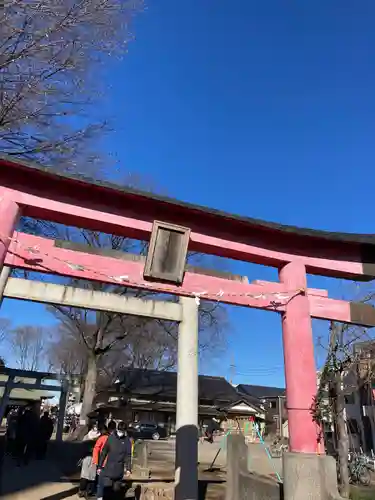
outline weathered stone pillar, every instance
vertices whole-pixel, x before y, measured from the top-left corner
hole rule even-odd
[[[148,466],[148,443],[143,441],[139,441],[136,446],[136,458],[134,461],[134,470],[136,474],[141,478],[149,479],[150,475],[150,470]]]
[[[198,500],[198,469],[197,465],[198,459],[198,304],[194,298],[180,297],[180,303],[182,307],[182,320],[179,325],[178,348],[177,406],[176,425],[175,489],[175,500]]]
[[[8,280],[9,277],[11,273],[11,268],[8,266],[3,266],[0,273],[0,307],[1,307],[3,300],[4,293]]]

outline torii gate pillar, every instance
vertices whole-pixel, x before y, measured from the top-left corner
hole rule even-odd
[[[290,451],[283,456],[284,496],[285,500],[299,500],[310,498],[325,500],[329,498],[342,498],[338,495],[337,488],[334,458],[319,454],[320,429],[313,420],[312,409],[317,388],[311,318],[308,296],[302,290],[307,290],[306,269],[302,262],[296,260],[284,266],[280,271],[280,281],[286,285],[289,290],[300,290],[300,292],[291,298],[286,305],[282,318],[282,324],[289,433],[289,443]]]
[[[18,204],[12,200],[4,196],[0,198],[0,266],[0,272],[3,266],[13,233],[19,217],[20,211]]]
[[[300,293],[290,299],[282,316],[282,325],[284,352],[285,371],[290,451],[302,453],[317,453],[319,431],[312,417],[311,409],[317,389],[312,328],[309,304],[307,294]],[[286,285],[290,290],[307,290],[306,270],[304,264],[296,260],[284,266],[280,272],[280,281]]]
[[[198,372],[198,302],[192,297],[180,297],[180,304],[182,308],[182,319],[179,325],[178,340],[178,360],[177,393],[176,436],[175,475],[175,500],[198,500]]]

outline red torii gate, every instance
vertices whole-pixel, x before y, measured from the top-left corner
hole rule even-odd
[[[358,280],[372,280],[375,275],[375,236],[325,232],[280,225],[234,215],[104,183],[90,183],[81,178],[55,174],[41,167],[3,158],[0,162],[0,264],[43,272],[126,285],[155,291],[222,301],[226,303],[275,311],[282,314],[282,322],[288,414],[291,452],[305,454],[317,454],[318,429],[312,419],[311,408],[317,387],[311,321],[311,317],[370,326],[375,326],[375,310],[370,306],[328,298],[326,290],[307,289],[306,273]],[[190,229],[189,250],[276,267],[279,271],[279,283],[257,282],[250,284],[227,280],[221,277],[186,272],[181,286],[143,279],[144,263],[109,253],[101,255],[90,253],[88,249],[72,250],[64,243],[16,232],[15,228],[20,215],[28,216],[143,240],[149,240],[155,220],[181,225]]]

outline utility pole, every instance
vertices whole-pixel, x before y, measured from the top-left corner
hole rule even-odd
[[[233,381],[235,374],[235,369],[236,367],[234,363],[234,356],[232,352],[231,356],[230,373],[230,384],[233,385]]]

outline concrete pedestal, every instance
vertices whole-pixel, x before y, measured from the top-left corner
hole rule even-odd
[[[257,475],[248,470],[248,457],[249,451],[244,439],[243,435],[230,434],[227,438],[227,469],[226,500],[283,500],[283,485],[279,483],[274,479],[270,477]]]
[[[175,496],[174,495],[174,489],[173,485],[158,484],[156,482],[155,484],[141,485],[136,490],[138,495],[140,495],[136,497],[141,499],[139,500],[174,500]]]
[[[148,479],[150,478],[150,474],[151,472],[148,466],[148,446],[147,442],[139,442],[137,445],[137,450],[136,457],[134,461],[134,466],[133,473],[137,476],[141,478]]]
[[[331,457],[323,455],[290,452],[283,455],[284,498],[284,500],[343,500],[338,491],[337,485],[335,460]]]

